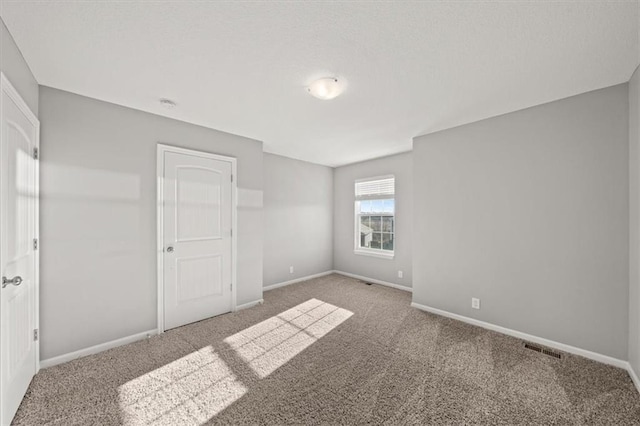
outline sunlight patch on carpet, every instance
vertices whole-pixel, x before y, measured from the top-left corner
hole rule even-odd
[[[168,424],[187,424],[200,425],[212,418],[245,394],[248,390],[236,377],[227,365],[211,347],[206,347],[132,380],[119,387],[119,405],[125,425]]]
[[[311,299],[303,303],[229,337],[224,340],[254,371],[261,378],[266,377],[353,315],[352,312],[317,299]]]

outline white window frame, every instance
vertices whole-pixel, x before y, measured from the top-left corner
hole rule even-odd
[[[397,242],[396,235],[396,216],[397,214],[395,204],[395,175],[386,175],[382,176],[379,176],[354,180],[354,189],[357,183],[366,182],[392,178],[394,179],[394,193],[392,196],[386,195],[374,195],[361,197],[357,197],[354,192],[354,254],[386,259],[393,259],[395,255],[395,250]],[[388,214],[380,214],[380,216],[389,216],[393,217],[393,250],[376,249],[364,248],[360,246],[360,215],[358,203],[361,201],[374,200],[383,200],[385,199],[394,199],[394,212],[392,215]],[[371,216],[376,214],[367,214]]]

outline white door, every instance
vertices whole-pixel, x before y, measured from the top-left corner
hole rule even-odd
[[[1,376],[0,380],[1,422],[4,426],[10,423],[37,369],[38,348],[35,333],[37,317],[37,258],[34,245],[37,231],[37,162],[34,158],[34,151],[38,146],[39,125],[37,119],[2,74],[1,112],[0,184],[0,273],[3,282],[0,291],[0,338]]]
[[[162,213],[164,300],[164,330],[169,329],[231,311],[232,307],[232,178],[232,162],[214,158],[210,155],[196,152],[180,152],[163,151],[163,198]]]

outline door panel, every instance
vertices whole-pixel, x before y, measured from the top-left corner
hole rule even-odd
[[[203,297],[212,296],[219,296],[223,295],[222,255],[212,255],[193,258],[180,258],[177,260],[178,274],[178,281],[181,285],[178,288],[178,304]]]
[[[9,424],[19,405],[37,368],[37,342],[33,340],[36,326],[36,256],[33,243],[36,236],[37,204],[37,169],[33,154],[37,144],[38,123],[34,116],[26,113],[18,96],[2,78],[1,116],[0,177],[0,275],[9,279],[19,277],[22,281],[0,288],[1,335],[0,340],[1,376],[0,380],[1,424]]]
[[[163,240],[164,316],[165,330],[231,311],[232,307],[231,287],[232,249],[231,239],[232,205],[231,162],[177,152],[165,152],[163,160]]]
[[[204,239],[221,238],[221,219],[220,210],[222,201],[220,188],[222,183],[221,173],[216,170],[195,167],[177,166],[177,192],[176,215],[177,226],[176,237],[177,241],[190,241]]]

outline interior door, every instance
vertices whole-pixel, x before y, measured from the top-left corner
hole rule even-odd
[[[2,280],[0,291],[0,339],[1,375],[0,379],[1,421],[3,425],[10,423],[37,369],[38,352],[36,339],[37,297],[37,259],[34,246],[37,229],[37,168],[34,151],[38,146],[39,125],[36,119],[3,74],[0,113],[1,118],[0,165],[0,273]]]
[[[169,329],[232,311],[232,285],[232,163],[193,153],[164,152],[163,199],[163,240],[164,312],[164,328]]]

